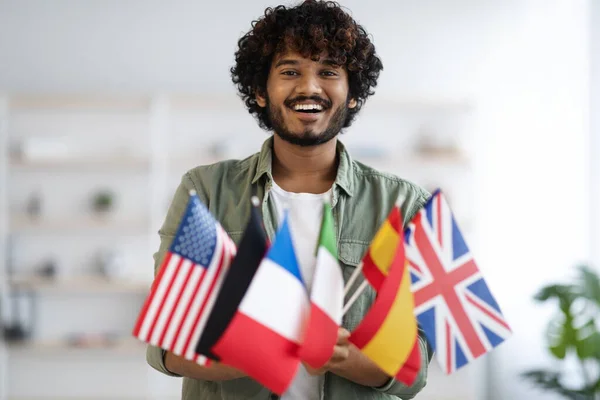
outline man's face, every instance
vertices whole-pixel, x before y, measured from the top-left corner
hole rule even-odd
[[[346,118],[348,108],[352,108],[356,106],[354,99],[349,99],[348,75],[345,69],[332,63],[326,56],[317,61],[313,61],[293,52],[288,52],[274,57],[267,82],[267,97],[257,96],[257,102],[262,107],[267,107],[267,111],[275,132],[279,136],[290,143],[302,146],[313,146],[327,142],[332,139],[340,132]]]

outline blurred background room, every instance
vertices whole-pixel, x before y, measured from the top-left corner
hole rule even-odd
[[[259,150],[268,135],[260,129],[237,96],[229,75],[237,40],[268,7],[280,4],[263,0],[228,1],[0,0],[0,321],[4,338],[0,344],[0,400],[179,399],[181,380],[161,375],[146,364],[144,346],[131,337],[131,331],[153,276],[153,254],[158,247],[158,231],[182,174],[191,167],[231,158],[243,158]],[[372,36],[384,66],[375,95],[369,99],[353,125],[341,137],[354,158],[413,181],[430,190],[440,187],[445,191],[482,272],[512,328],[513,336],[491,353],[446,377],[433,359],[428,384],[418,400],[531,400],[564,398],[521,377],[529,369],[561,370],[561,384],[574,389],[597,379],[600,363],[598,307],[588,314],[590,339],[579,353],[569,351],[564,361],[548,350],[547,324],[558,311],[557,301],[536,302],[533,297],[545,284],[578,282],[580,264],[588,266],[588,292],[594,292],[593,275],[600,268],[600,0],[346,0],[341,2]]]

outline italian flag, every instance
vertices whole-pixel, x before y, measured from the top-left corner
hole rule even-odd
[[[300,349],[300,358],[310,366],[317,369],[327,363],[333,354],[334,348],[337,341],[338,329],[341,324],[344,294],[344,282],[342,272],[338,262],[337,251],[331,206],[325,202],[323,210],[321,229],[316,255],[316,264],[310,297],[311,303],[310,315],[303,345]]]

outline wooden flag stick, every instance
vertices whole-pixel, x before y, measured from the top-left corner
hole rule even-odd
[[[355,269],[353,273],[346,284],[344,288],[344,298],[348,294],[351,288],[354,284],[356,280],[360,275],[362,271],[363,266],[363,262],[361,262]]]
[[[344,306],[343,311],[343,315],[345,315],[350,308],[358,298],[365,290],[369,284],[367,280],[364,280],[361,284],[356,290],[353,294],[352,296]]]

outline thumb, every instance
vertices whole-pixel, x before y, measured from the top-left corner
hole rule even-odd
[[[350,342],[348,340],[350,336],[350,332],[347,330],[341,327],[338,330],[338,344],[346,344]]]

